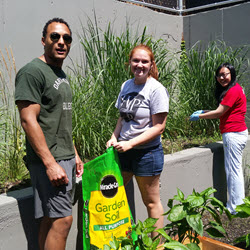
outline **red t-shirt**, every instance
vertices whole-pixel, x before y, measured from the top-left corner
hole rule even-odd
[[[223,105],[228,106],[229,108],[226,113],[220,117],[220,126],[219,126],[221,133],[230,132],[241,132],[247,129],[247,127],[245,122],[246,106],[246,97],[244,91],[241,86],[237,83],[236,84],[236,85],[230,89],[228,91],[224,97],[220,104]]]

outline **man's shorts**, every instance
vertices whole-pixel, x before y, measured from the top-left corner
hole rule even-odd
[[[68,177],[69,181],[68,185],[63,185],[56,187],[52,185],[47,176],[45,167],[42,163],[40,164],[32,164],[29,168],[34,194],[35,218],[39,218],[45,216],[52,218],[57,218],[66,217],[72,215],[72,205],[74,193],[74,189],[76,177],[76,169],[75,158],[68,160],[64,160],[58,161],[58,164],[64,168]]]
[[[153,176],[160,175],[163,169],[164,161],[164,156],[163,149],[161,144],[158,145],[153,147],[142,149],[132,149],[127,151],[123,153],[118,153],[122,171],[128,172],[132,172],[135,176]]]

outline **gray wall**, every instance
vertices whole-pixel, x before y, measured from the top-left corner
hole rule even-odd
[[[226,41],[228,45],[233,46],[247,45],[250,41],[250,31],[249,27],[250,19],[250,2],[220,9],[217,9],[199,13],[183,17],[183,26],[184,38],[186,42],[187,47],[190,47],[200,40],[203,41],[211,41],[217,39]]]
[[[119,32],[124,30],[127,20],[133,26],[135,31],[138,26],[142,28],[148,26],[148,33],[158,38],[162,38],[166,40],[172,48],[179,50],[182,32],[188,48],[198,40],[209,41],[215,39],[222,39],[232,45],[240,45],[249,43],[250,39],[250,30],[248,27],[250,20],[250,3],[245,3],[230,7],[195,14],[187,16],[175,16],[151,10],[147,8],[113,0],[71,0],[73,1],[61,0],[1,0],[0,3],[0,49],[11,46],[13,50],[16,63],[18,69],[26,63],[43,53],[41,42],[40,43],[42,29],[46,21],[51,18],[56,16],[63,17],[70,25],[74,34],[74,41],[72,45],[72,50],[70,54],[74,59],[79,57],[79,42],[76,35],[81,31],[81,21],[85,26],[88,15],[93,20],[94,10],[97,16],[98,24],[101,28],[105,28],[110,21],[113,25],[114,29]],[[70,64],[70,60],[66,60],[66,64]]]
[[[226,178],[224,168],[224,154],[222,142],[216,142],[206,146],[187,149],[173,154],[165,155],[164,162],[164,168],[161,177],[161,199],[165,212],[168,210],[167,203],[170,198],[177,194],[177,188],[183,191],[185,197],[193,192],[193,187],[198,193],[209,187],[213,187],[218,191],[213,195],[226,204],[227,198],[227,191]],[[130,198],[132,201],[130,205],[132,208],[135,207],[135,218],[143,221],[147,216],[147,212],[142,202],[138,188],[136,183],[133,183],[133,187],[128,187],[135,190],[135,195]],[[246,196],[250,196],[250,137],[249,135],[247,144],[243,154],[243,164],[245,184],[245,192]]]
[[[64,0],[45,0],[41,1],[37,0],[0,0],[0,48],[2,51],[6,47],[12,47],[16,63],[18,69],[35,57],[39,56],[44,52],[41,43],[41,37],[42,29],[46,21],[54,17],[62,17],[69,23],[73,32],[73,37],[74,41],[71,49],[70,56],[74,58],[79,58],[79,42],[77,38],[77,33],[81,32],[81,21],[86,27],[87,15],[93,20],[94,10],[96,14],[98,23],[101,28],[105,28],[110,21],[115,29],[118,33],[124,29],[128,21],[136,31],[138,26],[141,27],[141,32],[144,26],[148,26],[148,33],[153,35],[158,38],[161,37],[168,41],[170,46],[174,48],[179,48],[182,32],[182,19],[176,16],[172,16],[156,12],[146,8],[120,2],[113,0],[74,0],[70,1]],[[71,62],[67,59],[66,64]]]

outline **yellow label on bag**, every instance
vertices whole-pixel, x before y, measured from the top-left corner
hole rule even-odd
[[[109,244],[112,235],[118,237],[125,236],[126,232],[131,225],[131,221],[130,216],[129,207],[124,186],[120,186],[115,196],[111,198],[104,198],[102,191],[92,191],[89,203],[89,226],[90,244],[102,248],[104,244]]]

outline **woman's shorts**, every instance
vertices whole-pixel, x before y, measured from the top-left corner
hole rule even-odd
[[[135,176],[153,176],[160,175],[163,169],[164,159],[163,149],[161,144],[158,145],[153,147],[142,149],[132,149],[127,151],[123,153],[118,153],[122,171],[128,172],[132,172]]]
[[[29,168],[32,183],[34,194],[35,218],[38,218],[46,216],[50,218],[57,218],[66,217],[72,215],[72,203],[74,194],[74,190],[76,175],[75,158],[68,160],[64,160],[58,161],[59,165],[64,168],[68,177],[69,181],[67,185],[63,185],[56,187],[51,184],[46,173],[45,166],[41,163],[36,164],[32,164]]]

